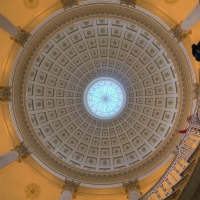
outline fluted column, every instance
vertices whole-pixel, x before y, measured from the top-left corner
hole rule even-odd
[[[137,191],[136,190],[132,190],[129,194],[129,199],[132,200],[138,200],[140,197]]]
[[[8,153],[1,156],[0,157],[0,169],[4,168],[5,167],[18,159],[19,155],[20,154],[16,151],[12,151]]]
[[[200,19],[200,2],[199,2],[190,13],[186,18],[181,24],[181,28],[183,31],[187,31],[191,29]]]
[[[22,46],[26,45],[25,44],[28,40],[28,39],[31,35],[23,29],[22,29],[19,27],[17,27],[4,16],[0,13],[0,28],[2,29],[10,35],[10,38]]]
[[[138,185],[138,181],[137,179],[133,181],[129,181],[128,183],[124,183],[123,185],[125,188],[125,190],[127,194],[127,198],[131,200],[138,200],[142,194],[142,192],[140,190],[140,186]]]
[[[71,200],[72,198],[72,194],[70,190],[65,190],[62,194],[59,200]]]
[[[6,32],[13,37],[17,37],[20,33],[19,29],[13,24],[5,17],[0,13],[0,28],[4,30]]]
[[[8,153],[4,155],[0,156],[0,169],[1,169],[5,167],[15,161],[19,162],[23,161],[21,160],[25,158],[30,154],[30,150],[29,152],[28,147],[26,147],[24,143],[20,143],[20,145],[15,147],[15,149]]]
[[[66,179],[65,182],[65,184],[63,188],[63,191],[59,200],[71,200],[72,198],[75,199],[76,197],[76,195],[79,184],[73,181]]]
[[[190,30],[200,19],[200,1],[190,13],[186,19],[179,24],[178,24],[169,31],[173,34],[173,35],[175,39],[179,42],[185,39],[188,35],[192,33],[192,31]]]

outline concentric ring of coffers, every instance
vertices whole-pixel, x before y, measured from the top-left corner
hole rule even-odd
[[[145,157],[156,149],[162,142],[173,124],[177,110],[176,106],[178,99],[178,92],[177,88],[178,82],[173,64],[161,45],[148,33],[137,26],[129,24],[119,20],[111,19],[96,19],[80,22],[80,24],[67,27],[46,44],[36,59],[29,78],[28,94],[28,100],[29,114],[34,128],[44,144],[57,156],[64,161],[81,168],[100,171],[105,170],[114,170],[125,167],[140,161]],[[101,79],[104,74],[113,77],[124,85],[128,95],[128,102],[125,110],[115,119],[102,122],[96,117],[92,117],[90,110],[84,108],[84,93],[87,88],[86,86],[97,79]]]
[[[81,168],[100,171],[105,170],[114,170],[125,167],[140,161],[145,157],[152,152],[162,143],[173,124],[177,110],[178,92],[177,86],[178,82],[174,66],[166,52],[156,39],[147,32],[135,25],[129,24],[119,20],[111,19],[95,19],[81,22],[77,25],[70,26],[55,35],[53,39],[46,43],[36,59],[29,78],[28,94],[28,102],[29,112],[34,128],[44,144],[57,156],[64,161]],[[89,85],[97,79],[101,79],[104,75],[113,77],[122,83],[127,92],[128,98],[126,109],[115,119],[102,122],[98,118],[91,115],[91,110],[88,112],[88,105],[84,108],[84,93]]]
[[[29,129],[28,135],[22,133],[40,160],[44,160],[58,173],[74,176],[79,180],[87,182],[95,181],[95,173],[99,172],[99,180],[104,181],[100,177],[105,175],[112,182],[118,182],[118,179],[128,179],[128,173],[143,173],[148,165],[144,165],[141,171],[140,163],[153,164],[147,160],[154,158],[163,160],[158,156],[166,154],[159,149],[172,145],[168,142],[172,136],[173,125],[181,122],[179,118],[181,111],[185,115],[189,108],[183,101],[179,106],[186,110],[178,110],[179,89],[178,85],[177,72],[171,59],[172,55],[158,42],[159,38],[155,38],[146,30],[135,24],[120,19],[120,17],[102,18],[93,17],[94,19],[82,21],[68,25],[64,25],[54,33],[49,33],[50,37],[41,44],[35,45],[36,53],[31,59],[31,64],[26,74],[27,80],[27,106],[28,112],[22,113],[29,117],[25,128]],[[95,79],[106,76],[115,79],[123,86],[127,95],[127,102],[122,112],[113,119],[103,121],[93,117],[84,106],[84,92],[88,84]],[[118,174],[118,169],[120,174],[117,180],[108,173]],[[34,145],[38,140],[40,148],[34,149]],[[51,24],[45,31],[53,29],[53,24],[49,22]],[[178,140],[178,136],[174,135],[174,141]],[[33,34],[33,39],[37,40],[37,36]],[[20,113],[19,106],[15,111]],[[169,49],[172,45],[166,43]],[[64,18],[60,13],[60,20]],[[42,41],[42,35],[38,40]],[[189,88],[185,87],[185,93]],[[28,66],[24,65],[26,71]],[[26,61],[21,58],[21,62]],[[179,64],[180,60],[175,60]]]

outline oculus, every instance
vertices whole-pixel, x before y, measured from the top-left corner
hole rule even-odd
[[[106,77],[102,77],[94,80],[88,85],[85,91],[84,96],[84,100],[85,106],[89,113],[95,117],[99,119],[110,119],[116,117],[123,109],[126,102],[126,95],[124,89],[120,83],[114,79],[112,78]]]

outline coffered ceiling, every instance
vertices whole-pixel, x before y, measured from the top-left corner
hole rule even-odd
[[[84,21],[66,28],[59,32],[50,40],[46,43],[34,62],[30,74],[28,86],[28,94],[27,98],[29,113],[33,126],[37,134],[45,145],[51,152],[64,161],[74,166],[88,170],[103,171],[111,171],[130,166],[142,160],[156,149],[162,143],[173,124],[175,119],[178,106],[178,81],[175,69],[170,58],[164,49],[155,38],[145,31],[137,26],[119,20],[109,19],[98,19]],[[126,91],[127,98],[126,107],[115,119],[107,120],[99,120],[89,114],[85,108],[83,97],[86,86],[96,77],[111,77],[121,82]]]
[[[27,119],[32,132],[46,152],[61,163],[87,173],[91,176],[92,172],[100,174],[121,171],[144,162],[165,144],[176,120],[178,109],[183,92],[179,85],[182,81],[172,55],[168,48],[159,38],[145,27],[117,17],[95,17],[80,20],[56,31],[47,38],[35,52],[26,74],[24,107],[27,112]],[[83,93],[86,86],[94,79],[101,76],[109,76],[119,81],[126,90],[128,100],[125,109],[114,119],[107,121],[98,120],[90,115],[85,108],[83,100]],[[26,186],[31,183],[34,177],[34,182],[40,186],[42,191],[41,199],[53,197],[58,199],[60,186],[60,182],[48,174],[44,177],[35,176],[39,171],[31,157],[26,164],[21,165],[21,169],[27,171],[27,179],[16,187],[9,187],[9,193],[6,187],[13,178],[20,183],[19,175],[20,169],[13,165],[0,174],[1,179],[3,199],[23,199]],[[45,18],[60,8],[60,4],[53,0],[47,2],[43,0],[33,9],[26,8],[22,1],[13,3],[9,0],[0,2],[0,11],[16,25],[25,26],[30,31]],[[141,0],[140,5],[155,14],[170,26],[183,20],[196,4],[197,0],[189,1],[178,1],[172,5],[167,4],[163,1],[157,0],[145,1]],[[7,85],[10,77],[12,64],[19,47],[14,46],[8,35],[0,29],[0,36],[2,41],[0,59],[1,69],[0,78],[2,84]],[[5,140],[1,140],[0,150],[1,154],[8,152],[19,141],[13,128],[7,105],[2,104],[0,117],[2,127],[0,135]],[[104,190],[99,191],[81,188],[80,192],[77,197],[78,200],[93,198],[88,194],[104,195],[98,198],[113,199],[109,195],[114,195],[114,199],[126,199],[125,195],[121,189],[119,195],[115,190],[109,192]],[[171,161],[171,160],[152,177],[141,180],[141,187],[144,193],[155,183],[165,170]],[[191,40],[187,40],[184,44],[190,56],[190,44],[199,40],[198,34],[199,23],[193,29]],[[48,189],[44,180],[47,176],[50,189],[55,196],[48,196]],[[192,61],[195,71],[199,65]],[[180,13],[176,10],[185,10]],[[15,12],[17,7],[19,12]]]

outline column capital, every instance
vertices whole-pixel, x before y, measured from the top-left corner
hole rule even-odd
[[[61,0],[61,3],[64,9],[70,8],[76,5],[78,5],[78,4],[77,0]]]
[[[0,101],[5,101],[3,102],[7,101],[11,101],[11,94],[10,89],[11,91],[11,87],[7,86],[4,86],[0,87]]]
[[[20,27],[18,25],[19,33],[16,37],[10,36],[10,38],[23,47],[24,47],[25,44],[28,40],[31,35],[31,34],[26,31]]]
[[[63,188],[63,192],[62,190],[63,193],[66,189],[67,190],[71,191],[72,195],[72,198],[75,199],[76,198],[76,194],[79,186],[81,184],[76,182],[75,182],[72,180],[70,180],[66,178],[65,180],[65,184]]]
[[[132,190],[133,190],[137,191],[140,196],[142,195],[142,193],[140,189],[140,187],[138,183],[138,179],[134,179],[136,180],[131,180],[128,182],[127,183],[123,183],[124,188],[125,186],[125,191],[127,195],[128,199],[129,197],[129,195]]]
[[[19,158],[18,156],[17,162],[20,162],[29,155],[31,154],[30,150],[28,148],[24,143],[25,142],[22,142],[12,150],[10,151],[17,151],[19,154]]]
[[[126,4],[128,6],[133,6],[134,7],[138,4],[139,0],[120,0],[120,4]]]
[[[178,43],[184,40],[188,35],[192,33],[192,31],[191,30],[185,31],[181,29],[181,22],[179,25],[178,23],[175,27],[171,28],[170,32],[172,33],[174,37],[177,41]]]

